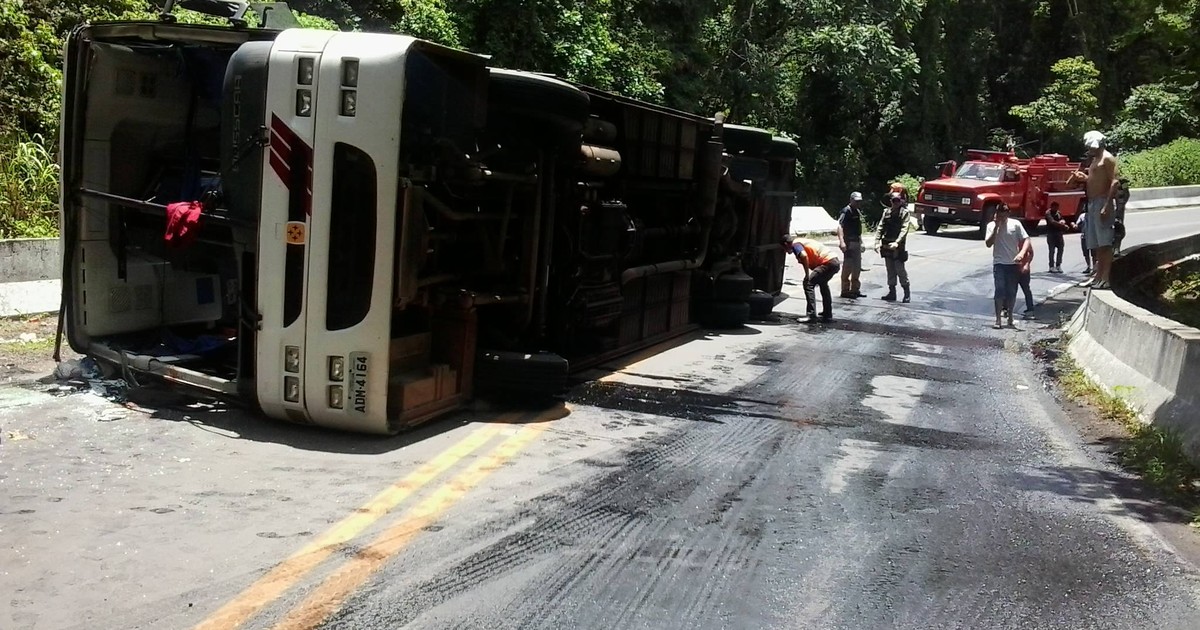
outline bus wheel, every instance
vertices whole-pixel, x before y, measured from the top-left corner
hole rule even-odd
[[[551,353],[530,353],[489,350],[481,350],[476,358],[474,379],[476,392],[482,395],[508,398],[557,396],[566,390],[569,365],[566,359]]]
[[[775,296],[765,292],[755,290],[748,298],[751,319],[758,320],[766,319],[770,315],[774,308],[775,304]]]
[[[555,78],[530,73],[498,68],[489,68],[489,126],[500,127],[516,124],[526,133],[556,140],[578,139],[589,116],[590,101],[587,95],[576,87]]]
[[[718,301],[703,302],[698,305],[697,320],[704,326],[715,329],[734,329],[743,327],[750,319],[750,305],[746,302]]]
[[[748,299],[754,288],[754,278],[740,271],[719,276],[714,280],[713,285],[712,297],[716,300],[741,302]]]

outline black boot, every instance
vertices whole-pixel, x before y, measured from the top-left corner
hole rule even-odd
[[[910,285],[903,285],[903,294],[902,303],[909,303],[911,300]]]
[[[897,299],[896,290],[895,286],[890,286],[889,291],[886,295],[882,296],[881,295],[881,299],[887,301],[894,301]]]

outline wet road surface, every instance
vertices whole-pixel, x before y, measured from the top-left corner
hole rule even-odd
[[[2,628],[1196,628],[1200,617],[1200,582],[1189,532],[1079,436],[1059,402],[1044,389],[1029,344],[1053,335],[1060,318],[1082,299],[1081,290],[1061,287],[1083,269],[1076,235],[1067,240],[1066,275],[1035,273],[1038,317],[1013,330],[992,331],[990,253],[980,242],[955,231],[911,238],[912,305],[880,302],[882,266],[868,253],[867,300],[838,300],[831,325],[797,324],[804,298],[795,284],[773,320],[733,334],[700,334],[661,353],[614,363],[577,382],[564,406],[549,409],[474,411],[400,438],[376,440],[267,424],[226,409],[159,405],[148,415],[121,411],[93,396],[48,397],[36,388],[0,390],[0,592],[13,594],[0,618]],[[1130,213],[1128,244],[1200,229],[1200,210]],[[1044,268],[1045,245],[1039,238],[1037,270]]]

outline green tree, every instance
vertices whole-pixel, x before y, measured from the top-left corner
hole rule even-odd
[[[43,134],[53,137],[58,122],[59,100],[57,87],[61,80],[57,57],[62,41],[48,23],[32,19],[21,0],[0,0],[0,138],[10,141],[15,137]]]
[[[1197,123],[1197,117],[1190,106],[1190,96],[1195,92],[1197,85],[1184,86],[1168,83],[1154,83],[1134,87],[1117,118],[1117,122],[1111,133],[1112,138],[1122,150],[1138,151],[1153,147],[1193,132]]]
[[[1097,92],[1100,74],[1094,63],[1080,56],[1057,60],[1050,69],[1054,79],[1042,91],[1041,95],[1031,103],[1013,106],[1009,112],[1021,121],[1029,131],[1039,136],[1044,145],[1043,150],[1054,149],[1065,151],[1077,151],[1080,138],[1084,132],[1099,125]]]

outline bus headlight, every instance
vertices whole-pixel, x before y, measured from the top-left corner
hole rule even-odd
[[[284,371],[292,373],[300,373],[300,368],[301,357],[300,354],[300,348],[296,346],[286,346],[285,351]]]
[[[311,57],[300,57],[298,60],[297,83],[301,85],[312,85],[315,73],[315,60]]]
[[[356,59],[344,59],[342,66],[342,85],[346,87],[357,87],[359,74],[359,61]]]
[[[343,409],[344,391],[342,385],[331,385],[328,389],[328,406],[334,409]]]
[[[285,401],[295,403],[299,402],[300,396],[300,380],[298,377],[288,376],[284,378],[284,397]]]
[[[341,116],[354,117],[356,114],[357,92],[353,90],[342,90],[341,95]]]
[[[344,377],[344,358],[340,356],[329,356],[329,380],[337,382],[343,381]]]
[[[302,117],[310,117],[312,113],[312,91],[307,89],[299,89],[296,94],[296,115]]]

